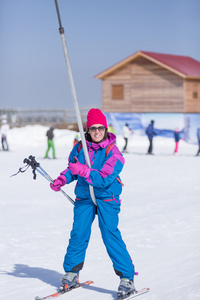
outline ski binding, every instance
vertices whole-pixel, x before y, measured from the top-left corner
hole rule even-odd
[[[141,289],[135,292],[131,293],[128,294],[124,296],[123,295],[121,296],[117,296],[119,297],[115,300],[130,299],[131,299],[138,296],[148,292],[151,290],[148,288],[144,288],[142,289]]]

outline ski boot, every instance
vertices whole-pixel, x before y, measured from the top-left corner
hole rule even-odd
[[[120,284],[118,288],[118,294],[117,292],[118,299],[124,299],[131,295],[132,294],[136,293],[136,291],[133,280],[128,279],[126,278],[122,278],[120,282]]]
[[[61,282],[62,282],[60,287],[60,291],[65,291],[70,290],[76,287],[77,285],[78,287],[79,281],[79,273],[69,272],[68,272],[62,277]]]

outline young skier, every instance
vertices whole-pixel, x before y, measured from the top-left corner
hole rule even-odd
[[[175,144],[174,154],[177,154],[178,152],[179,143],[180,139],[181,139],[180,134],[179,128],[176,128],[174,132],[174,136]]]
[[[123,296],[130,292],[135,292],[134,281],[134,267],[118,227],[118,215],[120,211],[120,196],[122,189],[122,184],[119,176],[124,164],[124,159],[121,153],[115,144],[115,135],[107,132],[107,121],[105,115],[98,109],[93,108],[88,112],[87,119],[87,130],[85,136],[91,165],[90,169],[86,163],[82,146],[79,142],[74,146],[69,156],[69,161],[68,168],[60,173],[60,175],[50,186],[55,191],[60,191],[61,187],[77,179],[77,184],[75,190],[76,197],[74,209],[74,218],[71,236],[65,257],[63,266],[66,273],[62,278],[62,282],[61,289],[68,289],[77,285],[79,278],[79,272],[83,267],[87,247],[89,242],[91,231],[91,226],[96,215],[98,216],[99,226],[107,252],[112,261],[115,272],[121,279],[118,289],[118,296]],[[93,202],[90,195],[89,185],[93,186],[97,207]]]

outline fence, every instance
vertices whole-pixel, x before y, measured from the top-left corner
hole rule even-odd
[[[75,110],[73,109],[37,109],[33,110],[29,109],[0,109],[0,120],[6,118],[8,122],[11,126],[24,126],[30,124],[40,124],[49,126],[50,125],[56,125],[59,127],[66,126],[64,127],[77,123],[76,121],[76,117]],[[86,107],[84,108],[80,108],[80,112],[83,124],[84,122],[85,124],[88,110],[92,107]]]

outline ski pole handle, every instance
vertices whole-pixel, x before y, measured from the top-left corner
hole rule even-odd
[[[12,176],[16,175],[20,172],[24,172],[31,166],[34,175],[33,179],[36,179],[36,175],[35,171],[37,171],[39,173],[47,180],[51,183],[55,182],[54,181],[50,176],[40,165],[37,161],[36,162],[35,156],[30,155],[29,158],[25,158],[23,162],[26,163],[25,170],[22,170],[22,168],[19,169],[18,173],[12,175]],[[67,199],[73,204],[75,203],[75,201],[61,189],[60,190]]]

